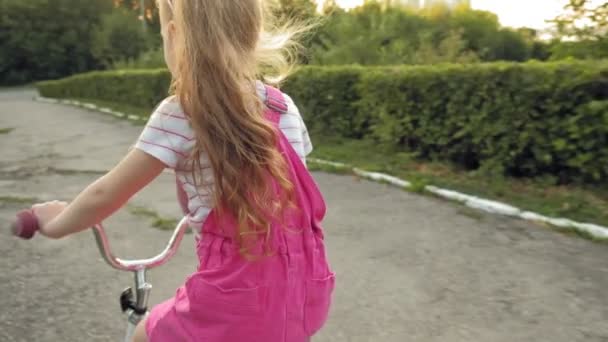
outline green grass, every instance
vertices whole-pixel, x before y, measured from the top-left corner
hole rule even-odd
[[[3,135],[11,133],[14,129],[15,128],[0,128],[0,135]]]
[[[593,235],[586,231],[578,230],[580,229],[570,228],[552,227],[552,228],[561,233],[566,235],[578,237],[585,239],[590,240],[594,242],[600,243],[608,245],[608,239],[605,239],[599,238]]]
[[[68,169],[50,168],[49,171],[59,175],[102,175],[108,172],[105,171],[97,170],[78,170]]]
[[[0,204],[6,204],[27,205],[32,205],[39,201],[38,199],[30,197],[12,196],[0,196]]]
[[[147,208],[138,206],[129,206],[128,209],[130,213],[136,216],[149,219],[152,221],[152,227],[162,230],[167,230],[171,231],[176,227],[179,222],[178,220],[171,218],[163,218],[156,212]]]
[[[563,217],[582,222],[588,222],[608,226],[608,186],[589,186],[579,185],[557,186],[544,179],[515,179],[462,170],[446,163],[419,161],[409,153],[397,152],[369,141],[334,139],[323,137],[312,137],[316,148],[313,157],[346,163],[367,170],[387,173],[408,180],[414,184],[412,191],[419,191],[429,184],[514,205],[524,210],[534,211],[547,216]]]

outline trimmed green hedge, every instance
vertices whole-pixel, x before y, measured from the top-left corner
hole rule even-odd
[[[292,97],[307,120],[307,127],[314,132],[319,132],[351,138],[364,138],[366,130],[358,119],[357,110],[357,104],[360,98],[357,86],[366,69],[362,67],[351,67],[347,66],[337,67],[311,67],[302,68],[289,78],[288,82],[283,86],[283,90]]]
[[[41,96],[55,98],[77,98],[94,99],[142,107],[152,109],[157,104],[167,97],[171,76],[169,72],[164,69],[154,70],[128,70],[92,72],[81,74],[59,80],[40,82],[36,84]]]
[[[468,169],[483,169],[501,174],[530,177],[552,175],[560,182],[577,181],[604,183],[608,182],[608,61],[532,63],[502,63],[428,66],[366,67],[302,67],[284,86],[284,90],[293,97],[306,119],[310,129],[318,134],[361,139],[372,139],[399,149],[414,152],[421,158],[454,162]],[[118,71],[84,74],[57,81],[43,82],[38,85],[42,96],[57,97],[92,98],[151,108],[165,96],[170,74],[162,70],[147,71]]]
[[[420,157],[432,159],[448,159],[471,169],[480,167],[506,174],[520,176],[554,175],[562,182],[572,180],[600,181],[608,179],[608,113],[606,105],[608,98],[608,63],[557,63],[497,64],[411,68],[407,69],[377,70],[366,73],[359,84],[359,93],[366,94],[359,103],[359,111],[375,113],[369,116],[369,134],[376,138],[418,153]]]

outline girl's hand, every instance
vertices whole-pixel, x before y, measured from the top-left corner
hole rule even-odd
[[[59,201],[54,201],[41,204],[37,204],[31,207],[38,221],[39,226],[41,234],[48,237],[51,235],[47,230],[49,223],[53,220],[67,207],[68,203]]]

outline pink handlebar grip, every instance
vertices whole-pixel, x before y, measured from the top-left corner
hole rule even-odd
[[[28,240],[32,238],[39,229],[38,221],[35,215],[32,210],[25,210],[18,213],[15,221],[12,225],[12,230],[14,235],[23,239]]]

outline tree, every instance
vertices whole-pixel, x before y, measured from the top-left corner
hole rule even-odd
[[[139,20],[142,20],[141,14],[143,12],[141,7],[143,3],[144,9],[143,11],[145,20],[146,28],[151,31],[155,33],[159,32],[160,26],[160,20],[159,16],[158,7],[155,0],[113,0],[115,8],[124,8],[131,11],[136,15],[137,15]]]
[[[276,5],[275,13],[279,18],[286,19],[293,19],[299,21],[308,21],[316,16],[316,9],[317,7],[315,2],[311,0],[278,0],[277,7]]]
[[[432,44],[432,39],[422,39],[422,44],[416,51],[411,61],[412,64],[427,64],[450,63],[470,63],[479,61],[478,57],[474,52],[467,50],[466,43],[462,38],[462,32],[454,30],[448,33],[446,37],[440,41],[438,45]]]
[[[465,63],[463,62],[503,60],[523,61],[531,57],[536,36],[526,37],[522,32],[501,28],[496,14],[484,11],[473,10],[468,6],[458,6],[453,9],[445,5],[439,4],[417,11],[405,6],[389,6],[393,2],[379,1],[368,1],[359,7],[347,12],[331,6],[324,11],[326,17],[318,35],[318,40],[312,45],[312,62],[319,64],[361,64],[365,65],[437,63],[444,62]]]
[[[524,27],[516,30],[529,47],[529,58],[541,61],[546,61],[551,57],[551,53],[550,49],[551,45],[549,42],[544,41],[539,38],[539,32],[535,29]]]
[[[602,40],[596,40],[564,41],[556,40],[550,45],[551,57],[552,60],[570,59],[600,59],[608,57],[608,40],[604,39]]]
[[[454,11],[449,19],[449,22],[452,29],[462,30],[462,36],[467,44],[467,49],[475,52],[478,56],[484,60],[494,60],[499,59],[500,54],[496,52],[497,46],[496,38],[499,34],[500,28],[500,24],[497,16],[493,13],[485,11],[473,10],[466,8],[459,8]]]
[[[337,12],[344,12],[343,8],[341,7],[337,4],[336,0],[326,0],[323,2],[322,13],[324,15],[331,15]]]
[[[511,29],[504,28],[496,32],[493,40],[490,46],[491,53],[486,56],[486,60],[504,60],[522,62],[529,59],[531,55],[531,46],[527,44],[522,35]]]
[[[608,2],[593,7],[591,0],[569,0],[569,3],[564,8],[565,12],[553,20],[561,37],[572,37],[581,40],[599,40],[606,39],[608,32]]]
[[[557,39],[553,44],[551,49],[552,55],[551,59],[575,58],[580,59],[589,59],[606,58],[608,55],[608,2],[594,6],[590,0],[569,0],[569,3],[564,7],[565,12],[552,21],[556,25]]]
[[[429,22],[424,18],[412,12],[397,8],[386,8],[381,4],[369,1],[362,6],[348,12],[341,10],[334,10],[323,20],[325,23],[318,34],[320,43],[312,46],[312,62],[318,64],[355,64],[372,65],[408,63],[415,51],[419,45],[419,33],[429,27]]]
[[[101,16],[111,10],[111,4],[106,0],[5,0],[0,2],[0,84],[15,84],[27,82],[34,80],[51,79],[89,70],[98,66],[97,62],[91,53],[92,39],[92,33],[99,24]]]
[[[141,21],[131,12],[122,8],[118,8],[102,17],[101,24],[98,29],[93,32],[93,39],[92,54],[104,67],[109,68],[119,61],[126,60],[135,59],[148,48],[147,37],[141,26]]]

